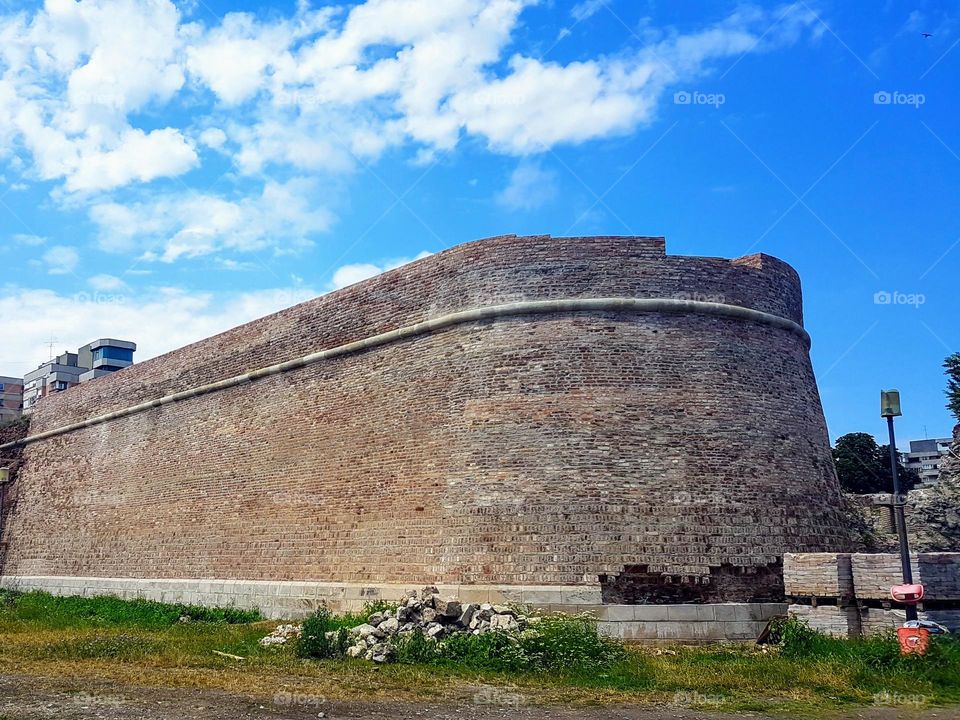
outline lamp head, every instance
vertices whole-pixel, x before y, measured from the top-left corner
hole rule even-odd
[[[881,417],[893,417],[902,416],[899,391],[895,390],[885,390],[881,392]]]

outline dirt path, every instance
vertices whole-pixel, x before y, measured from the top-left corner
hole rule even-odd
[[[519,696],[493,688],[480,688],[472,704],[439,704],[396,702],[328,701],[314,696],[279,693],[271,700],[259,700],[218,691],[157,689],[111,683],[85,683],[83,687],[53,679],[3,674],[0,678],[0,720],[22,720],[92,718],[103,720],[292,720],[342,719],[391,720],[397,719],[456,720],[712,720],[747,717],[763,720],[766,716],[750,713],[736,715],[703,713],[680,707],[581,707],[573,708],[524,706]],[[960,709],[910,710],[886,707],[873,707],[826,717],[838,719],[891,720],[951,720],[960,717]]]

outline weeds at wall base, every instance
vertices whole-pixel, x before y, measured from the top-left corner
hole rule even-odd
[[[779,644],[765,650],[751,645],[662,648],[624,647],[604,638],[593,639],[589,625],[558,619],[546,639],[465,641],[442,651],[411,639],[395,664],[383,665],[340,657],[317,660],[300,657],[294,644],[262,649],[258,641],[278,624],[273,622],[229,622],[226,617],[180,622],[183,607],[107,598],[61,598],[38,593],[0,593],[0,673],[119,681],[170,687],[209,687],[269,698],[283,690],[332,699],[370,699],[384,695],[411,700],[448,700],[515,705],[561,702],[620,704],[652,703],[696,710],[775,712],[809,715],[811,710],[873,705],[916,707],[960,703],[960,645],[953,639],[937,642],[927,658],[900,658],[895,641],[888,636],[853,642],[823,636],[792,620],[778,629]],[[367,614],[347,616],[328,614],[321,635],[360,623]],[[511,642],[513,654],[522,651],[531,665],[516,664],[516,655],[499,655],[503,642]],[[216,655],[214,650],[242,657],[242,661]]]
[[[24,592],[0,589],[0,607],[4,613],[9,613],[22,622],[35,623],[54,628],[114,626],[126,625],[147,628],[164,628],[181,621],[232,624],[246,624],[263,619],[259,611],[228,607],[212,607],[182,604],[171,604],[141,599],[127,600],[111,596],[82,597],[76,596],[57,596],[41,591]]]

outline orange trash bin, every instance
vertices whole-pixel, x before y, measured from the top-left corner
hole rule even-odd
[[[921,655],[925,654],[929,646],[930,632],[924,628],[900,627],[897,631],[898,639],[902,655],[913,654],[917,654]]]

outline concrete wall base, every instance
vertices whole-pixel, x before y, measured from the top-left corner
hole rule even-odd
[[[815,630],[840,637],[852,637],[865,636],[894,631],[903,625],[906,620],[905,609],[891,609],[851,606],[823,606],[815,607],[799,604],[790,604],[789,615],[803,621]],[[937,622],[952,632],[960,632],[960,608],[946,609],[919,610],[918,615],[919,619]]]
[[[860,612],[863,631],[865,635],[894,631],[903,625],[906,620],[906,612],[902,609],[862,608]],[[947,609],[919,610],[918,615],[919,619],[932,621],[942,625],[953,633],[960,632],[960,608]]]
[[[789,615],[801,620],[814,630],[839,637],[859,637],[862,632],[862,622],[859,610],[856,606],[846,606],[826,605],[814,607],[809,605],[791,604],[789,608]]]
[[[600,618],[599,631],[605,635],[628,642],[646,644],[701,644],[724,641],[739,642],[754,642],[772,618],[787,614],[786,603],[722,603],[717,604],[637,605],[604,605],[595,615]]]
[[[722,641],[754,641],[772,617],[787,614],[786,603],[742,603],[666,605],[605,605],[601,603],[599,586],[521,586],[437,585],[441,594],[467,602],[483,602],[524,605],[546,612],[586,613],[598,619],[600,631],[605,635],[628,642],[668,644],[673,643],[704,643]],[[293,619],[307,616],[323,605],[334,611],[358,611],[371,601],[400,601],[411,590],[421,590],[418,585],[199,579],[157,579],[62,576],[0,576],[0,587],[24,591],[37,590],[65,596],[88,596],[110,595],[128,599],[140,598],[162,602],[258,609],[269,619]]]

